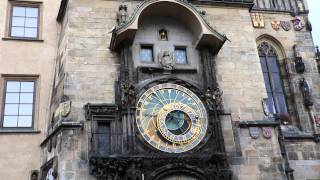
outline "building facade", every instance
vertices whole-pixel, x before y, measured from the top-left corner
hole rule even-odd
[[[308,19],[308,7],[305,0],[229,0],[210,1],[162,0],[128,1],[101,0],[21,1],[0,1],[3,10],[0,22],[0,31],[3,37],[0,43],[1,103],[0,146],[0,175],[10,180],[22,179],[93,180],[179,180],[262,179],[267,180],[320,179],[320,81],[318,65],[320,52],[315,53],[311,32],[312,26]]]

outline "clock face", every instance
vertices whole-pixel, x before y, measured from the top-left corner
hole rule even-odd
[[[208,124],[207,113],[205,107],[201,101],[193,92],[182,86],[176,84],[167,83],[163,84],[157,85],[147,90],[140,98],[137,104],[136,119],[137,126],[141,134],[145,141],[155,148],[162,151],[170,153],[178,153],[185,152],[192,149],[198,145],[205,136]]]

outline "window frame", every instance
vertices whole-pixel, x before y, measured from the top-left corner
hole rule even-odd
[[[2,97],[2,101],[1,106],[2,104],[1,110],[0,129],[5,130],[34,130],[35,126],[36,105],[37,93],[37,82],[38,78],[36,77],[5,77],[3,81],[3,86],[2,93],[3,93]],[[3,127],[4,118],[5,114],[6,97],[7,89],[7,82],[9,81],[30,82],[34,82],[33,93],[32,112],[32,122],[30,127]],[[19,93],[21,93],[20,91]]]
[[[277,114],[285,113],[289,113],[289,108],[288,103],[287,96],[284,85],[283,76],[281,72],[281,67],[279,61],[279,56],[277,53],[277,52],[273,46],[268,42],[262,41],[264,42],[259,43],[258,47],[260,66],[261,66],[261,59],[263,56],[267,70],[270,88],[272,96],[274,106],[275,114],[272,114],[273,116]],[[284,103],[286,112],[281,112],[281,109],[283,109],[280,105],[279,100],[277,97],[278,92],[277,94],[275,87],[274,88],[275,84],[273,74],[271,66],[269,62],[271,58],[276,58],[274,59],[279,72],[276,73],[279,75],[280,81],[280,85],[282,90],[282,94],[284,97]],[[259,46],[263,44],[264,43],[269,46],[269,50],[268,54],[267,52],[260,53],[259,48]],[[264,81],[265,87],[267,94],[268,94],[267,88],[265,80]],[[261,69],[262,73],[265,73],[262,68],[262,66]],[[269,98],[269,97],[270,96],[266,97]]]
[[[139,50],[139,61],[140,63],[149,64],[154,64],[155,62],[154,48],[153,44],[141,44]],[[142,49],[149,49],[147,48],[151,49],[152,54],[150,55],[152,55],[151,59],[153,60],[151,61],[143,61],[141,58],[141,53]]]
[[[174,46],[174,56],[175,60],[174,60],[176,65],[180,66],[180,65],[184,66],[182,65],[188,65],[189,63],[187,46]],[[176,58],[176,53],[175,55],[176,51],[177,50],[184,50],[185,52],[186,59],[186,63],[177,63]]]
[[[41,17],[41,2],[22,2],[16,1],[18,2],[10,2],[9,15],[9,20],[8,18],[9,23],[8,24],[8,28],[7,37],[11,39],[26,40],[40,40],[40,35]],[[18,7],[33,8],[38,8],[37,26],[37,37],[33,37],[17,36],[12,36],[12,27],[13,13],[13,9],[14,7]],[[25,29],[25,26],[24,27]]]

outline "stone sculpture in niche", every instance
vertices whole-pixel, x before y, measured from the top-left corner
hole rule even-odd
[[[306,108],[311,108],[309,107],[313,106],[313,102],[312,98],[311,91],[310,87],[308,83],[305,79],[306,78],[302,78],[302,80],[300,82],[300,87],[304,100],[304,106],[305,104]]]
[[[304,73],[305,69],[305,67],[304,63],[302,59],[302,57],[298,48],[297,45],[294,45],[293,48],[295,59],[295,66],[296,72],[301,74]]]
[[[213,99],[215,103],[216,109],[218,110],[222,110],[222,97],[223,91],[221,91],[219,87],[216,87],[214,90],[213,95]]]
[[[125,5],[120,5],[119,8],[119,10],[117,14],[117,22],[119,26],[120,26],[126,23],[127,21],[127,16],[128,18],[127,11],[127,6]]]
[[[166,70],[172,70],[174,67],[174,62],[173,53],[171,53],[168,51],[163,51],[159,53],[158,56],[160,66]]]
[[[167,30],[163,29],[159,30],[159,40],[164,41],[168,41],[168,34]]]

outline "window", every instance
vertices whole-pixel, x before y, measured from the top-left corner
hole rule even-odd
[[[176,47],[174,53],[175,51],[174,55],[175,53],[175,58],[176,64],[187,64],[187,57],[186,48],[180,47]]]
[[[33,122],[35,91],[35,80],[18,81],[20,80],[8,80],[5,82],[4,101],[2,125],[3,128],[33,128]]]
[[[153,62],[153,47],[150,45],[143,45],[145,46],[141,46],[140,53],[140,60],[143,62]]]
[[[39,35],[39,5],[33,4],[27,5],[13,4],[11,8],[11,14],[10,23],[9,36],[12,37],[17,38],[38,39]]]
[[[276,53],[272,46],[265,42],[262,42],[258,47],[261,67],[263,72],[264,80],[267,92],[268,98],[267,103],[268,109],[271,114],[282,113],[286,113],[287,109],[285,97],[283,88],[282,83],[279,66],[278,67],[278,62]]]
[[[97,141],[98,149],[98,154],[101,156],[105,156],[110,154],[110,124],[108,123],[98,123],[98,143]]]

